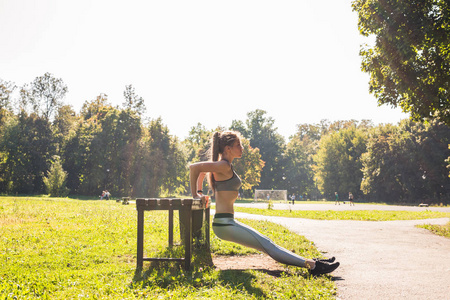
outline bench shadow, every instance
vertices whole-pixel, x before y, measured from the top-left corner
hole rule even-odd
[[[180,272],[191,273],[202,268],[206,268],[214,266],[211,254],[208,248],[203,245],[198,244],[194,244],[193,250],[194,249],[191,262],[191,270],[187,271],[183,270],[184,262],[168,261],[156,261],[144,262],[143,268],[136,268],[133,278],[133,282],[142,282],[146,280],[152,272],[156,272],[165,276],[178,276]],[[184,246],[176,245],[175,246],[166,248],[162,251],[151,253],[152,257],[171,258],[184,258]]]

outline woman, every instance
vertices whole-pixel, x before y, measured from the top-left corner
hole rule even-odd
[[[291,265],[308,268],[313,275],[323,274],[332,272],[339,266],[338,262],[334,263],[334,257],[328,260],[314,259],[305,259],[275,244],[270,239],[244,224],[234,220],[234,203],[238,196],[241,184],[241,180],[234,170],[232,163],[234,159],[242,156],[243,148],[241,144],[239,133],[231,131],[215,132],[212,139],[211,146],[211,161],[194,163],[190,167],[190,184],[193,197],[206,202],[208,198],[203,194],[202,188],[204,179],[207,173],[210,185],[214,191],[216,203],[216,211],[213,222],[213,231],[220,238],[225,240],[235,242],[256,249],[265,253],[281,263]]]

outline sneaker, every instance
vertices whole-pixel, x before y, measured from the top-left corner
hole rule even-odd
[[[315,268],[309,271],[311,275],[315,276],[318,275],[330,273],[332,272],[339,267],[340,263],[339,262],[333,263],[329,263],[320,261],[316,261]]]
[[[323,262],[332,263],[335,261],[335,257],[332,257],[327,259],[319,258],[313,258],[314,261],[319,261]]]

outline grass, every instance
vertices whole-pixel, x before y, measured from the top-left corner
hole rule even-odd
[[[277,277],[258,270],[233,270],[221,271],[211,267],[211,255],[203,251],[195,251],[193,258],[194,266],[189,272],[185,271],[177,263],[151,264],[145,261],[143,271],[136,270],[136,211],[134,205],[122,205],[114,201],[101,201],[16,197],[0,197],[0,299],[228,299],[335,299],[335,287],[329,276],[311,278],[303,268],[288,267],[286,272]],[[144,252],[146,256],[182,255],[182,245],[171,250],[167,248],[167,212],[146,212]],[[283,227],[269,222],[240,220],[265,234],[282,246],[306,257],[322,256],[311,242],[289,231]],[[219,240],[211,232],[211,247],[212,255],[247,255],[256,251],[235,244]],[[179,237],[178,225],[173,236]]]
[[[446,238],[450,238],[450,222],[445,225],[432,225],[430,224],[416,225],[417,227],[424,228],[434,233],[435,234],[446,237]]]
[[[240,212],[263,215],[270,216],[274,216],[298,218],[302,218],[322,220],[347,220],[370,221],[381,221],[404,220],[410,220],[434,218],[443,218],[447,217],[450,218],[450,212],[439,212],[426,210],[418,212],[408,211],[394,211],[374,210],[366,211],[368,210],[350,211],[334,211],[330,210],[324,211],[281,210],[240,207],[235,206],[235,211]]]
[[[369,221],[383,221],[406,220],[414,220],[436,218],[450,218],[450,213],[446,212],[438,212],[426,210],[418,212],[408,211],[363,210],[359,211],[334,211],[330,210],[326,211],[322,211],[280,210],[268,209],[248,208],[235,206],[235,211],[270,216],[275,216],[324,220],[346,220]],[[427,224],[415,226],[425,228],[435,234],[450,238],[450,222],[445,225],[435,225]]]
[[[286,273],[276,276],[257,270],[234,270],[220,271],[211,267],[212,255],[249,255],[257,251],[235,244],[220,240],[211,233],[211,255],[199,249],[195,251],[193,269],[187,273],[176,263],[155,264],[145,263],[142,272],[136,270],[136,212],[134,204],[128,206],[112,201],[97,201],[35,197],[0,197],[0,299],[187,299],[335,299],[335,287],[329,276],[311,278],[303,268],[288,267]],[[285,211],[236,207],[237,211],[269,215],[322,219],[368,220],[375,221],[450,217],[450,213],[391,211]],[[182,255],[183,247],[167,248],[167,212],[147,212],[146,217],[145,256]],[[322,256],[311,242],[279,225],[264,221],[240,220],[265,234],[282,246],[306,257]],[[420,226],[447,237],[450,233],[450,223],[444,226],[426,225]],[[174,238],[179,236],[178,226],[175,226]]]

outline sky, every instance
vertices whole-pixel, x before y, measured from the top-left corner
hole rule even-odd
[[[147,116],[154,119],[160,117],[172,135],[185,138],[192,127],[200,123],[208,129],[214,129],[219,126],[230,127],[232,120],[245,121],[249,112],[261,109],[267,112],[266,117],[274,118],[276,130],[287,139],[296,132],[296,125],[305,123],[316,124],[325,118],[331,121],[371,119],[374,123],[396,123],[409,116],[389,106],[378,106],[376,98],[369,92],[369,75],[361,71],[360,45],[371,40],[360,35],[357,26],[357,14],[351,10],[351,0],[324,0],[320,1],[292,0],[273,1],[261,0],[198,1],[194,0],[126,1],[104,0],[0,0],[0,78],[21,87],[48,72],[64,81],[69,91],[63,101],[79,112],[83,104],[104,92],[112,105],[121,105],[124,100],[123,93],[126,85],[132,84],[136,93],[144,99],[147,110]]]

